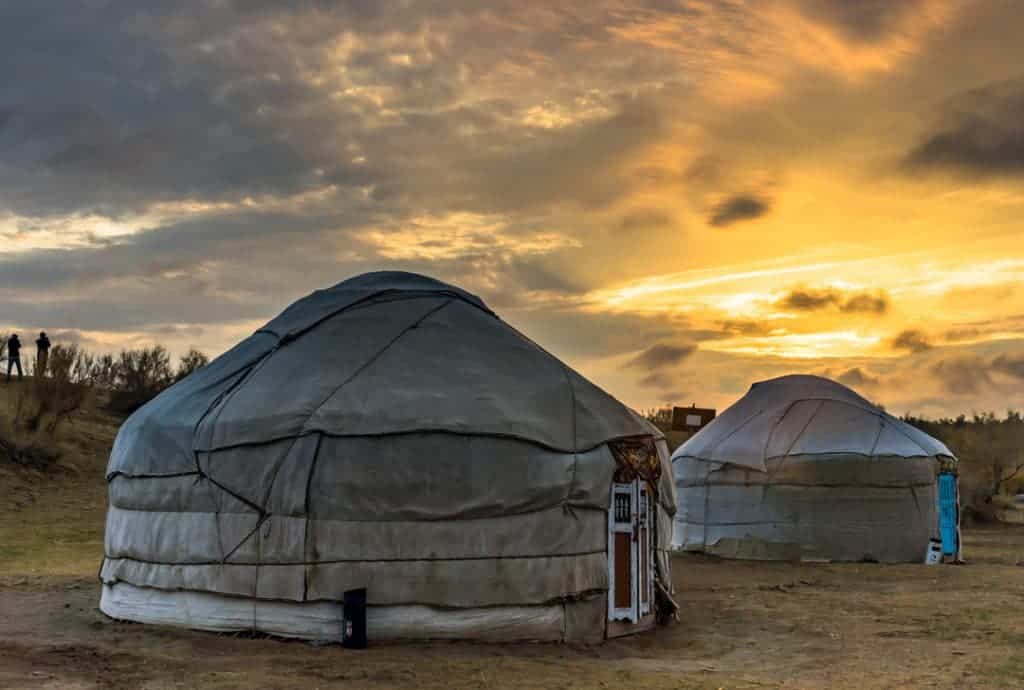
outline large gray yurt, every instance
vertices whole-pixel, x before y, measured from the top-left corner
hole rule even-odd
[[[672,607],[668,557],[676,498],[665,440],[650,424],[501,320],[477,296],[414,273],[383,272],[363,275],[304,297],[233,349],[154,399],[127,420],[117,436],[107,471],[109,499],[100,608],[113,618],[214,630],[249,630],[300,638],[329,640],[341,638],[344,592],[365,588],[369,640],[423,638],[594,640],[641,629]]]
[[[939,441],[887,413],[838,382],[815,376],[793,375],[755,383],[748,393],[675,451],[672,460],[678,494],[674,547],[736,558],[851,561],[922,562],[937,539],[946,558],[959,557],[956,461],[949,449]]]

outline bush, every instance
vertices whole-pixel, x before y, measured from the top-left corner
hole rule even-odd
[[[75,344],[69,345],[60,344],[51,348],[46,373],[50,378],[61,383],[88,386],[93,385],[93,373],[95,365],[95,357]]]
[[[670,405],[665,407],[657,408],[647,410],[644,417],[663,432],[668,432],[672,430],[673,409]]]
[[[118,373],[117,362],[112,354],[105,354],[93,358],[89,378],[91,383],[94,387],[106,390],[113,390],[117,384]]]
[[[173,383],[181,380],[208,363],[208,357],[194,348],[181,357],[177,369],[172,368],[170,356],[162,346],[121,351],[117,356],[108,354],[97,356],[74,344],[59,344],[51,347],[46,373],[38,372],[32,377],[34,359],[26,358],[26,379],[13,389],[9,402],[9,413],[0,417],[0,459],[5,456],[13,462],[40,467],[53,462],[57,457],[52,440],[61,424],[90,400],[97,391],[105,391],[109,397],[107,408],[116,413],[126,415],[133,412]]]
[[[205,366],[209,363],[209,358],[203,353],[192,347],[186,354],[181,357],[175,378],[175,382],[182,380],[195,371]]]
[[[0,455],[17,464],[43,469],[53,464],[59,455],[52,440],[61,424],[86,404],[92,394],[88,375],[91,368],[91,356],[75,346],[56,346],[51,350],[48,368],[51,376],[27,378],[11,390],[9,414],[4,416],[0,425]]]
[[[152,347],[133,350],[123,350],[114,362],[110,374],[112,381],[112,391],[108,405],[109,409],[120,414],[130,414],[150,400],[173,382],[174,378],[169,355],[163,346],[157,345]]]
[[[14,401],[14,412],[10,424],[14,432],[23,431],[33,434],[39,432],[54,434],[61,423],[85,404],[92,392],[90,377],[93,357],[75,345],[57,345],[51,351],[48,366],[48,376],[35,376],[25,379],[16,390]]]
[[[983,519],[992,519],[996,507],[997,497],[1011,493],[1019,488],[1024,480],[1024,419],[1019,412],[1010,410],[1002,420],[992,413],[975,414],[971,419],[961,415],[954,419],[931,420],[907,416],[903,419],[944,442],[959,460],[961,502],[967,512]]]
[[[183,379],[209,362],[208,356],[193,348],[181,357],[176,371],[172,369],[170,357],[165,348],[158,345],[148,348],[122,351],[116,359],[108,355],[95,359],[91,366],[91,379],[95,385],[107,388],[111,391],[108,409],[120,414],[130,414],[150,400],[172,384]]]

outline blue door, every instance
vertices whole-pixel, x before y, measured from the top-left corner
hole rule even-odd
[[[956,476],[950,473],[941,473],[938,478],[940,532],[942,544],[943,555],[957,555],[957,513]]]

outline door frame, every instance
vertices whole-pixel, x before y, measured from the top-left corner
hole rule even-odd
[[[608,571],[609,577],[608,600],[608,621],[637,624],[653,611],[654,575],[653,523],[655,506],[651,493],[643,480],[639,478],[627,483],[613,482],[610,494],[610,504],[608,512]],[[629,535],[630,603],[628,607],[616,607],[616,564],[621,555],[616,550],[617,535]],[[628,502],[628,515],[623,514],[624,502]]]

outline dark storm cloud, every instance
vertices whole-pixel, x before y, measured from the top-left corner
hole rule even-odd
[[[236,199],[252,195],[296,193],[318,182],[313,169],[326,166],[333,179],[370,185],[372,175],[344,161],[315,157],[283,136],[278,124],[224,98],[228,76],[174,59],[162,37],[147,27],[175,21],[156,3],[133,5],[117,2],[78,8],[61,3],[38,2],[7,10],[0,25],[0,106],[5,114],[0,134],[6,164],[0,174],[0,205],[23,216],[52,216],[83,210],[113,216],[159,201]],[[267,99],[285,98],[297,107],[311,100],[301,88],[276,86],[274,80],[265,77]]]
[[[652,372],[677,365],[695,352],[697,347],[691,344],[676,345],[666,344],[657,344],[645,350],[627,362],[625,367],[643,369]]]
[[[888,297],[883,292],[847,294],[839,290],[828,289],[797,288],[792,290],[784,297],[775,304],[781,308],[794,311],[815,311],[835,307],[841,311],[847,313],[883,314],[887,312],[889,305]]]
[[[729,198],[713,208],[707,222],[712,226],[722,228],[740,222],[755,219],[764,215],[769,211],[770,205],[766,199],[751,194],[741,194]]]
[[[896,335],[891,342],[891,346],[895,349],[900,350],[905,350],[913,353],[922,352],[931,349],[933,346],[930,339],[927,334],[919,330],[911,329],[907,329]]]
[[[975,176],[1000,175],[1017,176],[1024,175],[1024,78],[990,85],[964,93],[943,106],[944,122],[906,154],[903,163],[908,171],[932,170],[947,170]]]

